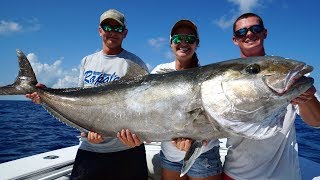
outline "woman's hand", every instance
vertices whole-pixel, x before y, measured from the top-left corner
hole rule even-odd
[[[186,138],[177,138],[175,139],[174,139],[171,141],[178,149],[182,151],[186,151],[187,152],[190,148],[193,141],[192,139]]]
[[[138,146],[140,146],[142,143],[136,134],[132,134],[127,128],[126,130],[122,129],[120,133],[119,131],[117,134],[118,139],[124,144],[132,148]]]
[[[189,138],[178,138],[174,139],[171,141],[179,150],[187,152],[190,148],[194,140]],[[207,140],[203,140],[202,142],[204,146],[205,144],[205,147],[208,143]]]
[[[102,142],[103,142],[104,139],[103,138],[100,134],[93,132],[89,131],[91,132],[88,132],[88,134],[82,132],[81,135],[83,137],[87,137],[87,138],[89,142],[94,144],[98,144]]]

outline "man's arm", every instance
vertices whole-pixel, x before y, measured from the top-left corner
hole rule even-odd
[[[297,98],[292,101],[292,104],[297,104],[299,107],[299,113],[302,118],[304,122],[311,126],[316,127],[320,127],[320,103],[316,96],[315,95],[316,90],[315,87],[311,87],[311,88],[306,91],[306,92],[302,94]]]
[[[315,127],[320,127],[320,103],[317,98],[313,95],[313,98],[310,100],[302,104],[298,105],[299,107],[300,115],[305,122],[309,125]]]

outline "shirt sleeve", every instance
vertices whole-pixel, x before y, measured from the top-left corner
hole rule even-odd
[[[79,81],[78,83],[79,87],[84,87],[84,67],[86,59],[86,57],[84,57],[81,62],[80,68]]]

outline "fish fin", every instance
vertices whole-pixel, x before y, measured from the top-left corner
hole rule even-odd
[[[106,86],[106,85],[117,84],[123,84],[121,83],[126,82],[135,81],[141,79],[141,77],[145,76],[149,74],[148,70],[144,68],[138,64],[130,60],[126,60],[126,61],[128,65],[126,74],[118,80],[117,81],[113,81],[100,84],[98,86],[92,87],[86,87],[86,89],[87,89]]]
[[[201,110],[202,113],[203,111],[203,107],[201,93],[201,86],[196,86],[193,88],[193,92],[191,100],[186,107],[185,111],[188,112],[192,112],[196,110]]]
[[[203,108],[197,108],[195,109],[189,110],[188,113],[191,119],[193,119],[193,123],[194,125],[197,124],[208,124],[211,122],[206,118]]]
[[[189,102],[189,104],[187,105],[185,110],[188,112],[191,112],[197,109],[202,109],[201,99],[193,98],[193,100]]]
[[[203,117],[204,113],[205,115],[204,110],[202,104],[202,99],[201,101],[200,93],[197,93],[199,88],[196,88],[192,99],[185,108],[185,111],[193,118],[191,119],[198,120],[203,119],[204,115]],[[207,121],[206,119],[205,121]]]
[[[50,114],[61,122],[69,126],[77,129],[82,132],[88,133],[90,131],[72,122],[63,116],[58,112],[51,107],[50,107],[46,104],[42,104],[42,105],[49,113]]]
[[[202,141],[194,140],[191,145],[190,149],[188,151],[185,156],[183,164],[181,171],[180,177],[184,176],[189,170],[194,163],[197,158],[201,155],[202,150],[204,146]]]
[[[37,84],[37,80],[35,74],[29,61],[22,51],[20,50],[16,50],[18,58],[19,68],[19,72],[17,77],[14,83],[6,86],[0,87],[0,95],[21,95],[29,93],[36,91],[35,85]]]
[[[155,72],[158,74],[169,73],[170,72],[177,71],[174,69],[166,68],[162,68],[157,71]]]
[[[130,79],[134,78],[135,77],[144,76],[149,74],[148,70],[145,69],[138,64],[130,60],[125,61],[128,63],[128,68],[126,73],[125,76],[122,77],[121,80]]]

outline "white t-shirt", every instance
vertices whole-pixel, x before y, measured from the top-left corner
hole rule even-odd
[[[161,149],[166,158],[170,161],[174,162],[178,162],[184,159],[186,152],[184,151],[179,150],[172,142],[162,142],[161,145]],[[153,69],[151,73],[155,74],[162,73],[167,70],[176,71],[175,66],[175,61],[174,61],[170,63],[161,64],[157,66]],[[218,146],[220,142],[219,141],[218,139],[213,139],[209,141],[208,142],[208,143],[203,149],[201,153],[201,154],[211,149],[215,146]]]
[[[82,59],[81,63],[79,81],[79,87],[91,87],[96,86],[113,81],[118,80],[122,77],[126,75],[129,66],[127,61],[132,61],[138,64],[144,69],[148,72],[148,69],[145,64],[140,58],[133,54],[125,50],[122,51],[122,52],[116,55],[107,55],[100,51],[96,53],[87,56]],[[98,144],[94,144],[87,141],[87,138],[81,138],[80,144],[79,148],[88,151],[102,153],[115,152],[125,150],[130,148],[123,144],[118,138],[108,137],[104,137],[104,141]]]
[[[132,61],[136,63],[148,71],[148,69],[144,62],[137,56],[125,50],[122,51],[122,52],[116,55],[107,55],[100,51],[93,54],[87,56],[82,59],[81,63],[79,81],[79,87],[91,87],[96,86],[116,80],[118,80],[125,75],[128,69],[128,65],[127,60]]]

